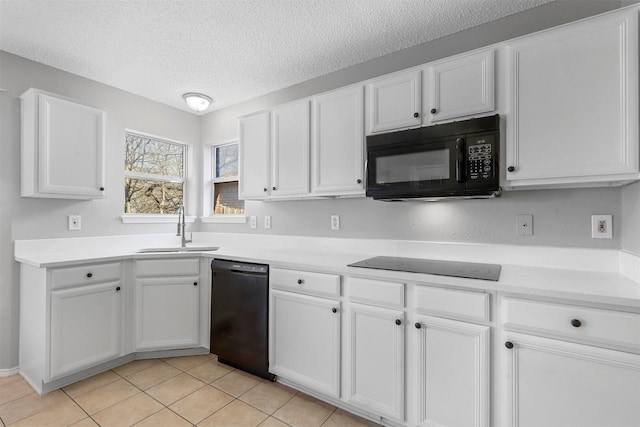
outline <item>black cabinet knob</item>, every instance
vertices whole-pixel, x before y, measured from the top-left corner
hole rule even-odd
[[[572,318],[571,323],[572,326],[577,328],[581,326],[582,324],[582,322],[578,319],[573,319]]]
[[[104,191],[106,189],[104,187],[100,187],[99,189],[100,191]]]
[[[513,172],[515,171],[515,167],[514,166],[510,166],[507,168],[508,172]]]
[[[198,282],[194,282],[193,285],[196,286],[198,285]]]
[[[116,291],[120,291],[121,289],[121,288],[119,285],[117,288],[116,286]]]
[[[415,326],[416,329],[421,329],[422,325],[420,324],[422,323],[416,322],[414,326]]]
[[[436,114],[437,112],[436,108],[432,108],[430,111],[431,114]]]
[[[514,345],[512,342],[508,341],[506,343],[505,341],[505,346],[507,349],[511,349],[515,346]]]
[[[94,275],[91,273],[87,273],[86,276],[88,278],[90,278]]]
[[[419,113],[417,112],[415,112],[413,116],[414,118],[418,118],[419,117]]]
[[[357,181],[357,184],[361,184],[362,182],[362,180],[361,179],[357,179],[356,183]]]
[[[337,313],[337,309],[336,308],[332,308],[332,312],[335,313]]]
[[[269,191],[268,190],[266,187],[262,190],[265,192]]]
[[[273,189],[271,190],[274,190],[275,192],[276,188],[275,186],[271,188]]]
[[[399,319],[396,319],[395,322],[396,325],[401,325],[402,323],[403,322]]]
[[[297,284],[301,285],[302,284],[305,282],[301,279],[298,279],[297,282]]]

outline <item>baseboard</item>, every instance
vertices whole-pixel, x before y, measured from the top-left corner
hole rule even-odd
[[[15,368],[5,369],[0,369],[0,377],[2,377],[14,375],[19,373],[19,367],[13,367]]]

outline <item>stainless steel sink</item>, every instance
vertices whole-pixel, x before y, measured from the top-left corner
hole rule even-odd
[[[201,247],[194,246],[190,247],[176,247],[154,248],[146,248],[135,251],[138,253],[166,253],[195,252],[214,251],[219,249],[219,247],[214,247],[210,246],[206,247]]]

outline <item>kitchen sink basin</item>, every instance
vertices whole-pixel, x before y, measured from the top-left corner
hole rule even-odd
[[[195,246],[191,247],[176,247],[154,248],[146,248],[135,251],[138,253],[172,253],[189,252],[193,252],[214,251],[219,249],[219,247],[214,247],[210,246],[206,247],[198,247]]]

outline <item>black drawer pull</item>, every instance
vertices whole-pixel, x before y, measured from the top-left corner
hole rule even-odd
[[[415,326],[416,329],[421,329],[422,325],[420,324],[422,323],[416,322],[414,326]]]
[[[193,286],[197,286],[198,284],[198,282],[194,282],[193,285]]]
[[[401,325],[402,323],[403,322],[399,319],[396,319],[395,322],[396,325]]]
[[[117,288],[116,286],[116,291],[120,291],[121,289],[121,288],[119,285]]]
[[[90,278],[94,275],[91,273],[87,273],[86,276],[88,278]]]
[[[298,285],[301,285],[305,282],[301,279],[298,279],[297,282]]]
[[[571,323],[572,326],[577,328],[581,326],[582,324],[582,322],[578,319],[573,319],[572,318]]]
[[[332,308],[332,312],[335,313],[337,313],[337,309],[336,308]]]
[[[508,341],[506,343],[505,341],[505,346],[507,349],[511,349],[515,346],[514,345],[512,342]]]

